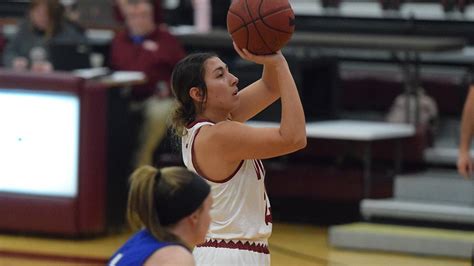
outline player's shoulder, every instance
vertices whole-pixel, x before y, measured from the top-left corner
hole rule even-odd
[[[145,266],[150,265],[195,265],[193,257],[189,250],[182,246],[178,245],[171,245],[162,248],[154,252],[150,258],[146,261]]]
[[[224,146],[230,146],[240,145],[242,138],[246,138],[252,129],[251,127],[243,123],[236,121],[223,121],[211,126],[203,127],[200,134],[200,138],[199,142],[204,143],[207,145],[212,144],[212,148],[213,147],[217,148],[220,152]]]
[[[226,135],[234,133],[239,130],[246,126],[244,124],[240,122],[230,120],[226,120],[214,124],[211,126],[203,126],[203,131],[208,131],[206,132],[214,137],[217,137],[222,135]]]

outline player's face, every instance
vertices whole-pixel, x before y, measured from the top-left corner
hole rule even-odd
[[[227,112],[229,112],[237,108],[239,104],[238,87],[237,89],[238,78],[229,72],[226,64],[217,57],[211,57],[205,63],[205,75],[204,79],[207,87],[207,97],[205,105],[205,108],[221,109]]]
[[[205,241],[205,237],[208,231],[211,221],[210,211],[213,203],[213,200],[211,194],[209,194],[203,203],[203,207],[200,210],[199,218],[198,220],[196,234],[196,244],[199,244],[204,242]]]

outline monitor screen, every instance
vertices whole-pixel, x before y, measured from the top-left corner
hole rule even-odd
[[[61,92],[44,92],[16,89],[0,89],[0,192],[21,193],[35,195],[73,197],[77,196],[79,153],[79,131],[80,107],[78,95]]]

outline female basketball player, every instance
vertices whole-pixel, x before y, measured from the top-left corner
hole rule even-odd
[[[135,227],[143,228],[124,244],[114,255],[108,265],[195,265],[191,250],[196,244],[204,242],[204,238],[209,227],[211,217],[209,213],[212,202],[209,185],[196,175],[183,167],[169,167],[158,170],[150,166],[144,166],[139,168],[131,175],[127,214],[130,224]]]
[[[205,243],[198,245],[193,252],[197,265],[270,265],[270,259],[267,242],[272,230],[270,205],[264,186],[265,171],[260,159],[275,157],[301,149],[306,146],[305,120],[303,110],[294,81],[285,58],[279,51],[276,55],[256,56],[233,45],[241,57],[264,66],[262,78],[240,91],[237,89],[238,79],[230,73],[226,65],[215,54],[203,53],[190,55],[177,64],[172,75],[172,88],[178,104],[173,121],[176,132],[182,136],[182,152],[185,165],[209,182],[214,202],[211,212],[212,221]],[[254,128],[243,123],[264,109],[280,97],[282,108],[280,128]]]

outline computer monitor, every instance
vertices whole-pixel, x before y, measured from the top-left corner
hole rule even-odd
[[[19,193],[33,195],[73,197],[77,197],[79,142],[79,99],[77,95],[63,92],[26,91],[19,89],[1,89],[0,94],[0,124],[2,128],[0,132],[0,192]]]
[[[49,45],[49,58],[55,70],[69,71],[77,69],[90,68],[90,48],[87,44],[69,43],[54,43],[54,42]]]

